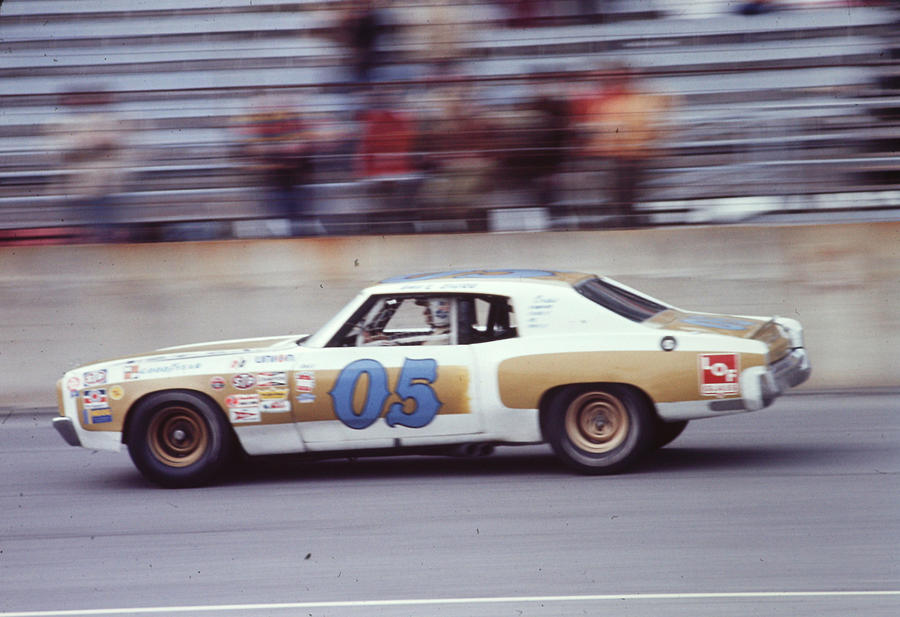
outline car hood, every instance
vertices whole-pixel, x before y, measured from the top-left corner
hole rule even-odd
[[[293,346],[309,336],[307,335],[294,334],[281,336],[213,341],[164,348],[156,350],[152,355],[178,353],[203,355],[203,352],[212,352],[231,351],[238,353],[249,350],[256,350],[270,348],[280,348],[286,346]]]
[[[149,352],[111,358],[86,365],[80,368],[100,368],[104,366],[115,366],[148,360],[161,361],[176,361],[206,358],[216,356],[235,355],[251,351],[288,349],[297,350],[297,344],[310,336],[306,334],[293,334],[280,336],[212,341],[179,346],[168,347]]]

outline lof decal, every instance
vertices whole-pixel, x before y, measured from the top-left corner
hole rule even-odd
[[[700,390],[701,395],[721,397],[740,394],[740,384],[739,380],[740,368],[739,354],[730,353],[711,354],[699,354]]]
[[[108,392],[109,396],[112,400],[117,401],[121,400],[124,396],[124,389],[118,385],[114,385],[109,388]]]

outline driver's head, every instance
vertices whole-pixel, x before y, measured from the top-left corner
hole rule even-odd
[[[430,299],[421,303],[425,308],[425,316],[428,323],[432,328],[449,329],[450,325],[450,303],[448,299],[443,298],[437,299]]]

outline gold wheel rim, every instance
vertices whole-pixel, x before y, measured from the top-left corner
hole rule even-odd
[[[165,465],[173,467],[186,467],[198,461],[207,450],[210,437],[208,428],[202,416],[196,410],[185,407],[169,407],[159,411],[155,414],[148,430],[150,448],[154,456]]]
[[[572,443],[581,450],[594,454],[606,453],[620,446],[626,439],[630,426],[630,420],[625,406],[617,397],[605,392],[588,392],[579,396],[571,402],[567,409],[565,417],[565,427],[567,435]]]

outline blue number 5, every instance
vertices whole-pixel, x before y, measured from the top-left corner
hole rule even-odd
[[[420,428],[425,426],[433,420],[442,405],[430,384],[436,380],[437,364],[434,359],[406,359],[399,377],[396,392],[403,400],[412,399],[415,407],[411,413],[404,412],[404,402],[396,402],[391,405],[385,417],[386,423],[391,427],[399,425],[411,428]]]

